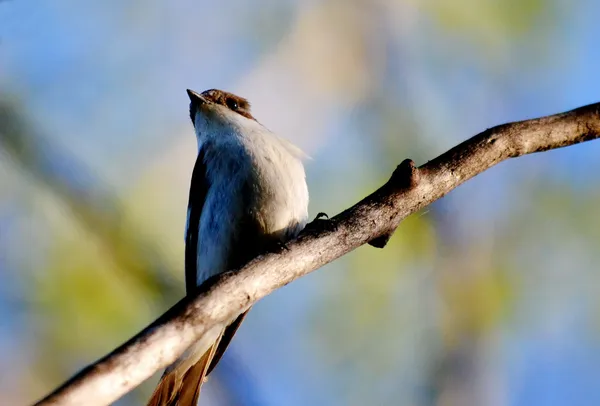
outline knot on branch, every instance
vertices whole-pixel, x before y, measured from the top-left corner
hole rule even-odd
[[[420,173],[414,162],[410,159],[405,159],[394,171],[389,181],[387,182],[386,187],[393,190],[411,189],[417,186],[420,180]],[[368,244],[376,248],[384,248],[389,240],[395,229],[395,228],[369,241]]]
[[[397,189],[408,189],[416,187],[419,182],[420,178],[420,173],[413,160],[409,159],[406,159],[400,163],[394,171],[388,183],[392,188]]]

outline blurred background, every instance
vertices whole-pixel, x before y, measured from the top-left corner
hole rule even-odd
[[[312,216],[322,210],[333,216],[384,183],[398,163],[409,156],[420,165],[470,136],[496,124],[563,111],[600,100],[599,2],[592,0],[434,0],[374,1],[362,0],[146,1],[0,0],[0,405],[27,405],[140,330],[184,295],[183,235],[188,188],[196,150],[185,89],[222,88],[249,98],[258,121],[304,148],[313,159],[306,163]],[[600,141],[501,163],[403,223],[385,250],[364,247],[265,298],[252,310],[203,392],[202,405],[599,405],[600,389]],[[123,406],[145,404],[159,374],[116,403]]]

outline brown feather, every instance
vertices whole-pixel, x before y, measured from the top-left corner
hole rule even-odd
[[[190,367],[186,364],[182,364],[174,369],[165,371],[146,406],[196,406],[198,401],[202,384],[205,382],[208,371],[222,336],[222,332],[215,342],[202,356],[199,361]]]
[[[181,387],[181,382],[178,377],[175,371],[168,373],[164,373],[159,382],[147,404],[147,406],[166,406],[172,404],[172,400],[175,396],[177,392],[177,388]]]

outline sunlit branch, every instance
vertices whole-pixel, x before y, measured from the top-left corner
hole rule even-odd
[[[284,250],[257,258],[240,270],[227,273],[201,286],[195,296],[183,299],[152,324],[120,347],[80,372],[36,405],[107,405],[130,391],[161,368],[171,363],[206,331],[217,323],[225,321],[275,290],[309,273],[366,243],[382,247],[404,218],[440,198],[461,184],[506,159],[563,147],[595,139],[600,137],[600,102],[552,116],[501,125],[482,132],[418,168],[408,159],[398,166],[387,183],[358,203],[332,218],[331,222],[310,227]]]

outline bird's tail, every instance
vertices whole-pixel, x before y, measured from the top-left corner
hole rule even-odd
[[[212,344],[198,359],[198,346],[195,346],[174,364],[165,370],[156,388],[146,406],[196,406],[198,402],[201,387],[204,382],[224,330],[221,330]]]

